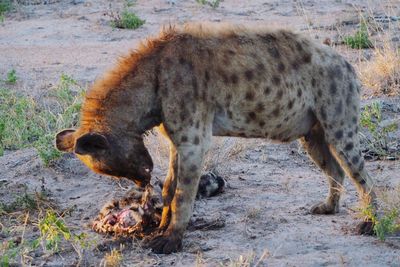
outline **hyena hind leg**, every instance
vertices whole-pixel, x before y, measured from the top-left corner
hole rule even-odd
[[[371,206],[374,212],[377,212],[376,192],[375,194],[374,182],[366,170],[364,159],[361,153],[359,140],[357,135],[353,135],[353,138],[343,138],[344,140],[331,141],[330,149],[332,153],[341,165],[356,187],[362,204]],[[373,234],[373,225],[372,221],[368,220],[358,224],[356,231],[360,234]]]
[[[330,151],[329,146],[324,137],[325,133],[318,122],[307,135],[300,139],[300,142],[308,153],[312,160],[316,163],[319,168],[321,168],[328,178],[329,188],[329,192],[325,202],[318,203],[311,208],[311,213],[316,214],[333,214],[339,212],[339,206],[340,194],[343,188],[342,184],[345,176],[344,172],[335,158]]]

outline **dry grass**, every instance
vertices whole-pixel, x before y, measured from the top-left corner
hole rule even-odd
[[[366,88],[373,90],[373,94],[378,95],[382,94],[389,95],[400,95],[400,51],[394,48],[387,41],[382,48],[378,48],[374,50],[371,60],[360,66],[360,77],[363,84]]]
[[[109,252],[111,253],[106,253],[106,254],[102,261],[100,265],[103,267],[116,267],[121,266],[123,256],[120,250],[114,249],[113,249]]]

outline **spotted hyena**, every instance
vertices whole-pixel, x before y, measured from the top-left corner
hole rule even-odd
[[[340,192],[345,173],[353,180],[361,196],[367,196],[374,205],[373,181],[366,171],[360,149],[358,133],[360,84],[353,68],[346,60],[329,47],[318,44],[298,34],[286,30],[254,29],[234,27],[192,25],[180,28],[170,27],[162,31],[158,37],[142,43],[138,49],[119,61],[118,65],[96,82],[87,93],[82,110],[80,127],[76,130],[69,129],[58,133],[56,140],[57,146],[60,150],[73,152],[87,165],[96,172],[131,179],[141,186],[145,186],[149,181],[153,165],[152,160],[143,142],[143,134],[157,125],[170,141],[170,164],[163,191],[163,211],[159,231],[144,241],[157,253],[169,253],[181,249],[183,234],[190,218],[205,154],[209,147],[212,136],[229,136],[251,138],[265,138],[283,142],[289,142],[298,139],[318,166],[325,172],[329,182],[329,193],[326,200],[311,208],[313,214],[332,214],[338,212]],[[371,222],[364,222],[360,228],[362,232],[370,232]]]

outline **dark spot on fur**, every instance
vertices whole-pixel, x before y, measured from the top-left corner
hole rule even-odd
[[[277,39],[273,34],[269,33],[268,34],[262,35],[258,35],[265,43],[270,44],[273,42],[277,41]]]
[[[320,89],[317,91],[318,97],[322,97],[322,91]]]
[[[360,159],[361,158],[357,155],[355,156],[353,156],[351,161],[353,165],[354,163],[354,165],[357,164]]]
[[[353,132],[349,132],[347,136],[350,138],[354,137],[353,136]]]
[[[280,112],[280,108],[278,105],[272,112],[272,113],[275,117],[279,116]]]
[[[339,80],[343,78],[343,73],[340,66],[338,65],[336,65],[334,66],[330,68],[329,68],[328,72],[328,76],[332,78],[339,79]]]
[[[297,96],[299,99],[302,95],[302,90],[299,88],[298,88],[297,92]]]
[[[193,143],[196,145],[198,145],[200,141],[198,136],[195,136]]]
[[[193,76],[192,81],[192,85],[194,93],[194,97],[197,98],[198,96],[198,85],[197,80],[195,76]]]
[[[267,86],[264,90],[264,94],[267,95],[269,95],[271,92],[271,88]]]
[[[345,64],[346,68],[350,73],[354,73],[354,69],[352,65],[347,61],[345,59]]]
[[[183,135],[181,138],[181,142],[187,142],[188,140],[187,136]]]
[[[346,102],[347,106],[351,106],[350,105],[352,101],[352,94],[350,93],[348,93],[346,98]]]
[[[235,84],[237,84],[239,80],[238,76],[236,74],[232,74],[230,78],[232,83]]]
[[[258,102],[256,106],[256,107],[255,111],[260,113],[260,112],[264,111],[265,107],[263,102]]]
[[[340,115],[342,112],[342,102],[340,99],[339,103],[335,106],[335,113],[336,115]]]
[[[185,203],[186,201],[184,197],[185,196],[183,196],[180,194],[175,196],[176,200],[176,202],[180,204],[181,205]],[[186,177],[183,179],[183,183],[186,184],[190,184],[191,182],[191,181],[190,177]]]
[[[265,70],[265,67],[263,63],[258,63],[257,66],[257,70],[261,72]]]
[[[254,112],[250,112],[249,111],[248,116],[250,120],[255,120],[256,118],[256,113]]]
[[[269,46],[268,51],[271,56],[272,57],[276,59],[279,59],[281,56],[279,50],[275,47],[270,47]]]
[[[357,123],[357,118],[356,117],[352,117],[352,121],[353,123]]]
[[[218,69],[217,73],[220,75],[224,83],[227,84],[229,83],[228,75],[226,74],[224,70],[220,69]]]
[[[283,90],[278,90],[277,93],[276,97],[278,101],[279,100],[282,99],[283,95]]]
[[[244,74],[246,79],[249,81],[251,81],[253,79],[254,75],[253,71],[251,70],[246,70]]]
[[[180,113],[180,117],[181,121],[184,121],[186,117],[186,113],[185,110],[182,110]]]
[[[197,170],[197,166],[193,164],[193,165],[190,166],[190,170],[191,172],[195,172]]]
[[[259,126],[261,127],[265,126],[265,121],[259,121]]]
[[[210,80],[210,76],[208,71],[206,69],[204,76],[206,82],[208,83]]]
[[[233,117],[233,115],[231,111],[229,109],[227,113],[229,118],[232,119]]]
[[[199,128],[200,124],[199,126],[200,122],[201,121],[197,120],[196,123],[195,127],[198,129],[199,129]]]
[[[286,67],[281,61],[278,65],[278,71],[280,72],[284,72],[286,68]]]
[[[286,122],[290,119],[289,118],[288,116],[284,118],[285,123]]]
[[[307,54],[304,54],[302,60],[304,61],[302,62],[306,64],[311,62],[312,55],[309,53],[305,53]]]
[[[280,77],[279,77],[275,75],[272,77],[272,82],[275,86],[279,86],[281,82],[281,81]]]
[[[322,119],[325,121],[327,120],[327,115],[325,110],[324,107],[321,106],[320,112],[321,114]]]
[[[294,100],[290,100],[288,103],[288,109],[292,109],[294,104]]]
[[[364,161],[362,160],[359,166],[358,170],[361,172],[364,168]]]
[[[364,179],[360,179],[359,182],[362,186],[363,185],[367,183],[366,182]]]
[[[343,137],[343,131],[341,130],[337,131],[335,134],[335,138],[339,140]]]
[[[294,70],[298,70],[299,68],[299,63],[297,61],[293,61],[292,63],[292,67]]]
[[[352,150],[354,146],[355,145],[351,142],[349,143],[347,143],[345,147],[345,150],[348,151]]]
[[[336,82],[334,81],[332,81],[330,85],[330,94],[334,96],[335,94],[336,96],[337,90]]]
[[[282,127],[282,124],[279,124],[275,127],[278,129]]]
[[[316,85],[316,79],[314,78],[313,77],[311,81],[312,87],[315,87]]]
[[[202,99],[203,101],[207,101],[207,91],[204,87],[204,90],[202,90]]]
[[[296,49],[300,52],[303,51],[303,48],[299,42],[295,42]]]
[[[255,95],[254,91],[248,90],[245,95],[245,99],[248,101],[250,101],[254,100],[255,96]]]

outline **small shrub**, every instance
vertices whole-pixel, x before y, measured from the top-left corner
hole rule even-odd
[[[374,225],[374,231],[375,233],[381,241],[384,241],[388,235],[395,233],[395,232],[400,230],[400,223],[396,222],[399,220],[399,212],[397,209],[393,209],[385,214],[379,218],[376,215],[372,206],[370,205],[365,208],[361,210],[362,215],[368,220],[372,221]]]
[[[114,248],[115,249],[112,249],[110,253],[106,253],[106,254],[102,262],[101,266],[108,267],[116,267],[121,266],[121,264],[123,257],[122,253],[118,250]]]
[[[397,130],[397,124],[393,123],[385,126],[379,126],[382,121],[382,115],[381,106],[377,101],[371,104],[366,106],[365,107],[361,114],[360,125],[368,131],[372,138],[365,137],[367,136],[362,136],[365,141],[367,142],[368,146],[369,153],[379,158],[383,158],[390,155],[392,153],[389,148],[390,146],[389,133],[393,132]]]
[[[67,240],[67,241],[71,239],[71,233],[68,227],[66,226],[64,221],[52,210],[47,210],[45,216],[39,219],[38,223],[38,227],[40,231],[41,235],[41,241],[46,249],[57,252],[59,249],[59,244],[62,239]]]
[[[198,3],[204,5],[208,5],[212,7],[212,8],[216,8],[220,6],[219,5],[221,1],[222,0],[196,0]]]
[[[116,14],[115,16],[112,12],[110,15],[111,19],[112,17],[111,26],[114,27],[124,29],[136,29],[143,25],[145,22],[145,20],[140,19],[137,15],[125,9],[121,14]]]
[[[1,244],[0,245],[0,266],[3,267],[7,267],[12,265],[12,260],[16,258],[20,250],[20,249],[16,243],[15,241],[5,241]]]
[[[7,73],[7,79],[3,81],[10,84],[15,84],[17,80],[16,72],[15,69],[13,69]]]
[[[371,48],[373,47],[372,43],[369,39],[368,31],[367,26],[365,23],[361,23],[360,29],[356,32],[354,36],[348,36],[344,37],[344,43],[354,49],[360,49]]]
[[[10,10],[11,12],[12,6],[12,1],[10,0],[0,0],[0,22],[4,21],[4,17],[5,13],[9,12]]]
[[[70,76],[62,75],[58,86],[51,91],[47,97],[53,100],[53,105],[38,105],[32,98],[21,96],[7,89],[0,89],[0,157],[5,149],[12,150],[29,147],[34,147],[45,165],[48,165],[62,154],[54,148],[53,142],[55,133],[60,129],[76,126],[78,119],[83,94],[83,90],[79,87],[80,93],[75,93],[70,89],[78,84]]]
[[[363,84],[366,88],[372,89],[375,94],[398,95],[400,94],[400,50],[387,43],[381,48],[375,49],[372,58],[361,66],[360,73],[360,77]]]

